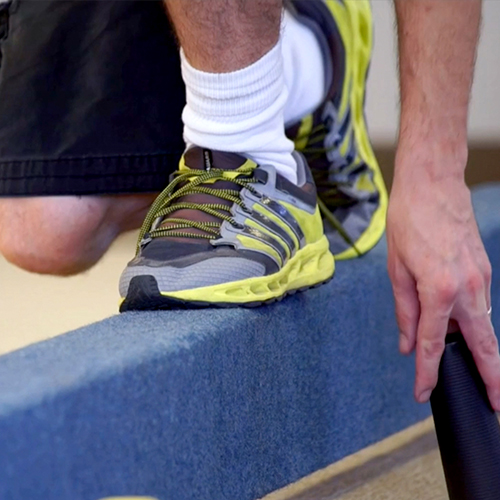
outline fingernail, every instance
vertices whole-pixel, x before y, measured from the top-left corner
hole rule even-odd
[[[407,345],[406,338],[404,337],[400,334],[399,337],[399,348],[400,352],[404,353],[406,349],[406,343]]]
[[[418,400],[420,403],[424,403],[428,402],[432,393],[432,391],[430,390],[426,390],[422,392],[419,397]]]
[[[408,338],[404,335],[400,333],[399,338],[399,348],[400,352],[404,354],[408,353],[409,349],[409,343]]]

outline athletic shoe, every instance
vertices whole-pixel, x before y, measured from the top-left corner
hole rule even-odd
[[[186,152],[170,184],[159,196],[151,207],[140,232],[136,257],[129,264],[120,279],[121,311],[219,306],[256,306],[282,299],[285,295],[324,283],[332,277],[334,270],[334,260],[324,233],[313,178],[302,154],[294,153],[298,167],[298,186],[279,175],[273,166],[257,164],[237,154],[220,152],[194,147]]]
[[[323,49],[325,56],[328,93],[320,106],[311,114],[303,118],[300,122],[287,127],[287,134],[295,143],[296,149],[303,152],[311,168],[317,186],[319,201],[331,249],[337,259],[347,259],[361,255],[370,250],[379,240],[384,232],[388,197],[381,172],[369,141],[364,113],[365,86],[372,48],[372,21],[369,0],[290,0],[287,6],[296,17],[314,31]]]

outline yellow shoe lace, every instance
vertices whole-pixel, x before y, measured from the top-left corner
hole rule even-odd
[[[181,197],[193,194],[207,194],[245,207],[240,195],[241,188],[246,188],[254,194],[258,194],[251,184],[258,182],[252,175],[256,165],[245,165],[235,170],[225,170],[213,168],[209,171],[185,168],[174,172],[173,179],[163,192],[158,196],[152,205],[143,223],[138,238],[137,251],[145,241],[160,237],[171,237],[212,239],[219,236],[222,222],[227,221],[234,226],[239,226],[231,215],[231,205],[214,203],[200,203],[176,201]],[[173,217],[168,219],[168,226],[161,227],[156,222],[159,218],[163,219],[169,215],[181,209],[198,210],[220,219],[220,221],[205,222]],[[217,189],[206,186],[218,181],[228,181],[240,187],[240,189]],[[194,232],[182,231],[189,228],[196,228],[201,232]]]

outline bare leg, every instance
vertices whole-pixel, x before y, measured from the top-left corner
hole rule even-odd
[[[282,47],[280,38],[283,13],[283,0],[165,0],[182,48],[181,58],[183,79],[186,85],[187,102],[183,112],[184,138],[188,147],[195,146],[216,150],[238,153],[260,164],[272,164],[279,173],[294,183],[297,179],[297,163],[293,156],[294,143],[285,136],[284,113],[288,97],[283,65]]]
[[[29,271],[47,274],[69,275],[84,271],[97,262],[120,233],[140,226],[155,195],[128,195],[121,196],[49,197],[0,199],[0,253],[11,262]],[[231,72],[249,66],[271,50],[279,40],[282,11],[282,0],[166,0],[167,7],[183,49],[190,63],[199,70],[215,73]]]
[[[282,11],[282,0],[166,0],[167,7],[181,45],[187,58],[194,67],[200,70],[213,73],[224,73],[238,70],[252,64],[274,47],[279,40]]]
[[[137,195],[61,197],[0,198],[0,252],[7,260],[26,270],[43,274],[70,275],[85,271],[96,263],[107,250],[115,238],[121,233],[139,227],[156,195]]]

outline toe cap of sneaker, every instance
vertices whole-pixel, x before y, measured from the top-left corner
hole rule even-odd
[[[243,258],[231,257],[220,258],[213,258],[184,267],[178,267],[165,265],[157,266],[148,265],[140,259],[133,261],[122,273],[119,286],[121,296],[126,297],[130,282],[134,277],[151,275],[156,279],[160,292],[166,293],[211,286],[263,276],[267,273],[262,263]]]

